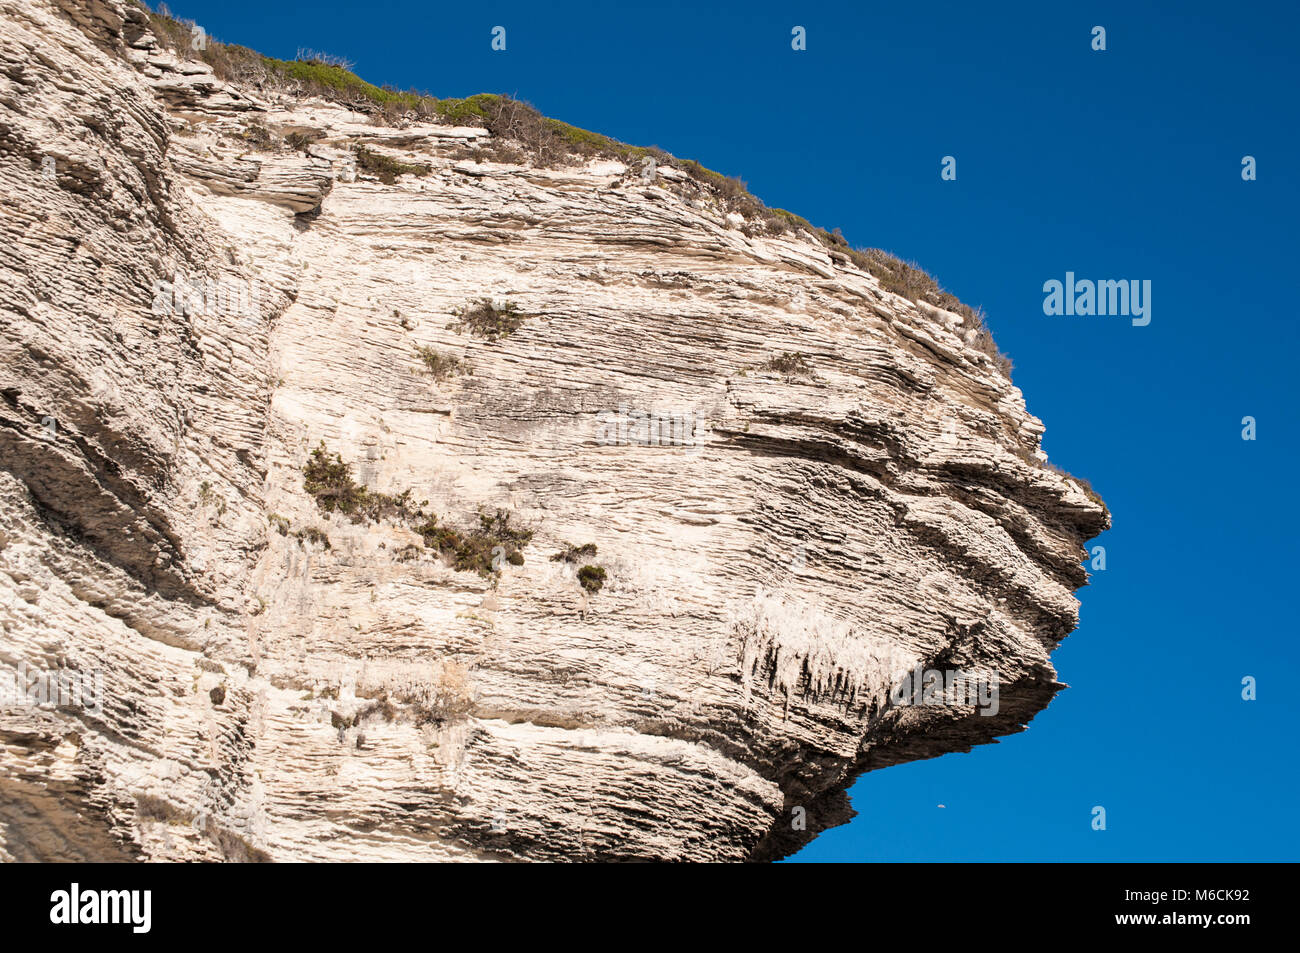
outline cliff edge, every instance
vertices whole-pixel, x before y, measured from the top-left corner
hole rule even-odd
[[[371,110],[283,76],[241,79],[164,44],[158,19],[126,0],[0,0],[0,673],[21,690],[0,706],[0,857],[18,860],[777,859],[852,815],[844,790],[862,771],[962,750],[1021,729],[1060,689],[1050,653],[1075,627],[1085,541],[1110,525],[1104,505],[1080,482],[1047,466],[1035,420],[974,313],[932,293],[909,294],[893,262],[844,249],[795,217],[763,210],[689,164],[649,151],[574,148],[540,158],[523,125],[501,126],[500,98],[456,110]],[[917,668],[996,675],[997,704],[899,704],[898,677]]]

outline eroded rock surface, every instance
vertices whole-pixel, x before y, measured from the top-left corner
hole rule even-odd
[[[231,86],[159,47],[139,10],[120,0],[0,0],[0,674],[35,670],[103,685],[99,703],[0,707],[0,856],[16,859],[775,859],[852,815],[843,790],[860,771],[964,749],[1020,729],[1060,688],[1049,653],[1076,626],[1083,542],[1108,525],[1106,510],[1075,481],[1042,465],[1040,424],[960,316],[899,298],[805,233],[753,238],[713,204],[609,160],[555,169],[472,161],[487,130],[431,124],[382,125],[332,103]],[[304,468],[322,441],[371,492],[396,495],[461,531],[498,509],[533,532],[520,565],[460,571],[412,519],[331,514],[305,489]],[[1001,705],[992,718],[969,706],[896,706],[887,697],[896,675],[917,665],[997,672]],[[481,298],[508,303],[523,323],[505,338],[474,337],[456,314]],[[354,166],[355,146],[430,169],[386,184]],[[592,594],[559,552],[590,542],[606,581]],[[644,445],[639,413],[673,420],[680,445]],[[434,377],[416,353],[422,346],[459,359],[457,372]],[[299,149],[258,141],[261,129],[303,135]],[[803,354],[806,371],[763,369],[781,354]]]

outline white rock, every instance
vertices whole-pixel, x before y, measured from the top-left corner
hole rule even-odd
[[[609,190],[616,162],[549,170],[452,159],[459,146],[487,130],[380,126],[343,106],[230,87],[158,53],[141,73],[142,13],[124,0],[99,0],[76,26],[51,0],[0,3],[0,126],[7,130],[0,267],[0,676],[21,661],[103,675],[103,710],[5,706],[0,783],[19,808],[0,812],[0,854],[15,859],[734,859],[778,857],[852,815],[843,791],[859,772],[960,749],[1020,729],[1058,690],[1049,650],[1075,626],[1082,546],[1109,518],[1073,481],[1039,466],[1038,425],[1016,390],[946,312],[927,316],[848,264],[835,264],[811,235],[747,238],[708,203],[671,188]],[[534,530],[521,565],[503,564],[497,583],[453,568],[399,520],[359,523],[321,511],[304,487],[303,466],[322,440],[372,492],[401,493],[461,528],[500,507]],[[900,669],[937,659],[1001,676],[999,715],[968,708],[880,707]],[[157,293],[180,270],[228,292],[260,284],[253,313],[153,308]],[[339,159],[361,140],[432,171],[388,184],[345,176]],[[518,331],[493,343],[456,330],[456,311],[481,298],[509,301],[523,319]],[[320,129],[312,154],[264,151],[218,130],[253,130],[254,117],[271,129]],[[685,446],[618,443],[618,420],[653,413]],[[550,560],[568,544],[590,543],[607,577],[595,595],[581,589],[575,564]],[[473,372],[434,381],[416,348],[453,354]],[[784,353],[806,354],[811,376],[789,378],[763,367]],[[61,156],[55,183],[31,156]],[[806,809],[807,831],[791,830],[791,808]],[[193,121],[195,134],[169,133],[174,120]]]

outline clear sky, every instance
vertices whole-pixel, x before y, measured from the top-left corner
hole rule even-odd
[[[1044,444],[1054,463],[1091,480],[1113,511],[1106,567],[1082,592],[1081,626],[1053,656],[1067,689],[1021,734],[972,752],[863,775],[851,792],[858,819],[817,839],[797,860],[1297,860],[1296,625],[1297,512],[1296,229],[1300,212],[1296,3],[1139,2],[649,3],[212,0],[173,0],[172,13],[201,23],[212,36],[290,59],[302,46],[349,57],[363,78],[444,97],[502,91],[530,101],[545,114],[639,145],[654,145],[744,180],[763,201],[919,263],[968,304],[982,307],[1032,411],[1048,425]],[[1122,317],[1044,316],[1043,283],[1070,270],[1080,278],[1151,280],[1151,324],[1141,328]],[[1257,678],[1258,700],[1241,700],[1243,677]],[[506,27],[506,51],[491,51],[491,29]],[[791,50],[791,29],[806,27],[807,50]],[[1257,180],[1242,180],[1242,157],[1256,157]],[[1090,829],[1095,805],[1107,809],[1107,830]],[[942,157],[956,158],[956,180],[940,179]],[[1242,440],[1244,416],[1257,419],[1257,440]],[[1106,51],[1091,49],[1095,25],[1106,27]]]

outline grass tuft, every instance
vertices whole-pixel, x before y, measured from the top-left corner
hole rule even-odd
[[[403,175],[425,176],[429,174],[431,168],[425,164],[407,163],[359,145],[357,145],[355,153],[358,170],[375,176],[383,183],[389,185],[395,184],[398,178]]]
[[[577,576],[579,583],[583,589],[592,594],[600,591],[604,586],[607,576],[606,570],[602,566],[590,565],[584,565],[578,571]]]
[[[416,514],[411,505],[411,491],[407,489],[397,496],[373,492],[358,483],[352,477],[351,468],[337,453],[331,454],[322,442],[312,453],[303,470],[305,490],[314,498],[319,508],[326,513],[338,512],[348,517],[354,523],[390,517],[408,518]]]
[[[504,302],[497,306],[489,298],[482,298],[463,307],[454,313],[458,320],[450,326],[453,331],[463,332],[492,341],[509,336],[522,326],[523,318],[512,302]]]
[[[514,525],[509,514],[503,510],[496,510],[493,514],[479,513],[479,525],[467,530],[459,529],[440,523],[434,516],[415,529],[423,538],[427,546],[450,558],[453,568],[459,571],[473,571],[486,577],[498,571],[502,560],[514,565],[522,565],[524,560],[521,550],[532,539],[533,531]]]
[[[762,364],[759,369],[769,371],[780,374],[788,379],[800,377],[809,378],[813,376],[813,370],[803,353],[787,352],[772,358]]]
[[[436,381],[441,382],[457,374],[465,373],[465,366],[458,356],[426,346],[418,346],[416,352],[428,372]]]
[[[597,546],[593,543],[588,543],[580,546],[575,546],[571,544],[566,544],[564,549],[551,557],[551,561],[556,562],[576,563],[595,556],[597,552]]]

